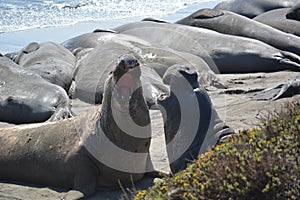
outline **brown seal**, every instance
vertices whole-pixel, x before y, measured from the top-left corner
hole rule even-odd
[[[142,93],[141,83],[140,80],[141,72],[138,61],[132,55],[123,55],[118,62],[117,66],[113,70],[106,81],[104,98],[102,107],[96,107],[89,112],[82,116],[57,122],[29,125],[4,129],[0,129],[0,179],[4,181],[14,181],[44,185],[70,190],[64,198],[77,199],[92,195],[98,187],[108,189],[118,187],[119,183],[125,185],[142,178],[146,169],[151,133],[148,126],[150,122],[149,111]],[[130,125],[130,121],[133,121],[136,126],[144,128],[144,132],[135,132]],[[125,128],[119,123],[118,118],[122,118],[127,124]],[[126,155],[138,155],[135,157],[126,157]],[[112,149],[116,149],[116,151],[109,151]],[[114,146],[107,145],[112,143]]]

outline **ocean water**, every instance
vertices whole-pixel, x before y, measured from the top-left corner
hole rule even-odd
[[[188,6],[192,4],[206,2],[215,0],[0,0],[0,33],[4,33],[30,29],[36,28],[73,25],[82,22],[100,21],[116,19],[122,19],[131,17],[150,16],[162,16],[172,14],[184,9]]]

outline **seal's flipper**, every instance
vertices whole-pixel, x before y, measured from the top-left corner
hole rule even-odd
[[[34,42],[33,42],[29,44],[23,49],[23,53],[26,53],[27,54],[35,51],[39,49],[39,47],[40,47],[38,43]]]
[[[64,106],[61,106],[57,108],[56,109],[52,116],[46,121],[57,121],[65,119],[74,117],[75,116],[76,116],[70,108],[70,106],[68,105]]]
[[[297,94],[300,94],[300,75],[293,80],[286,84],[281,84],[277,86],[270,88],[268,88],[264,90],[253,94],[254,95],[250,98],[253,98],[257,100],[275,100],[283,98],[291,97]]]
[[[197,13],[192,14],[192,18],[197,19],[206,19],[218,17],[224,15],[224,14],[221,10],[211,9],[202,9],[196,12]]]
[[[295,20],[300,21],[300,3],[290,9],[287,13],[286,16],[287,19]]]
[[[145,18],[141,21],[147,21],[159,23],[169,23],[167,22],[166,21],[154,18]]]
[[[278,68],[285,68],[292,71],[300,71],[300,57],[297,55],[296,54],[284,51],[281,51],[280,54],[274,56],[279,60],[277,61],[279,61],[277,65]]]
[[[97,29],[96,29],[92,32],[95,33],[103,32],[110,33],[116,33],[116,31],[110,29],[106,29],[102,28],[101,29],[99,28]]]
[[[15,56],[14,55],[14,59],[13,61],[18,64],[19,64],[21,58],[24,54],[28,54],[33,52],[39,49],[40,47],[40,45],[38,43],[34,42],[33,42],[29,44],[25,47]]]

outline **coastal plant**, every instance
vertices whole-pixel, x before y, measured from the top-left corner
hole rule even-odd
[[[212,150],[202,155],[193,163],[188,166],[187,169],[176,174],[172,177],[165,177],[149,189],[136,192],[134,199],[138,200],[143,199],[254,199],[299,199],[300,193],[300,102],[286,104],[280,111],[269,115],[267,118],[263,119],[261,125],[250,130],[243,130],[233,137],[230,141],[217,146]]]

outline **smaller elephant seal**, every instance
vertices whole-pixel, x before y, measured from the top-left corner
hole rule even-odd
[[[200,86],[198,80],[198,75],[195,70],[183,65],[174,65],[168,69],[163,78],[164,83],[170,85],[171,94],[168,96],[162,94],[158,100],[158,104],[162,111],[165,125],[165,137],[170,164],[171,172],[175,173],[186,168],[187,163],[191,162],[197,158],[199,154],[201,154],[213,147],[221,140],[221,138],[233,133],[233,130],[226,125],[219,117],[205,89]]]
[[[14,61],[21,66],[34,72],[38,74],[43,78],[51,83],[55,84],[64,88],[67,92],[71,84],[73,72],[75,65],[76,59],[74,55],[68,50],[62,46],[55,43],[51,42],[40,44],[34,42],[29,44],[19,52]]]
[[[187,17],[177,22],[179,24],[189,25],[201,28],[205,28],[216,31],[220,33],[245,37],[254,39],[259,40],[276,48],[285,51],[293,53],[300,55],[300,38],[290,34],[283,32],[271,27],[243,16],[230,12],[230,11],[210,9],[201,9]]]
[[[131,55],[122,55],[116,66],[109,75],[105,85],[105,93],[102,106],[95,107],[89,112],[81,116],[56,122],[0,129],[0,179],[4,181],[15,181],[50,186],[69,190],[64,199],[80,199],[92,195],[96,189],[116,189],[120,184],[127,185],[142,178],[146,169],[151,133],[149,126],[150,120],[149,111],[143,95],[140,78],[141,74],[140,66],[135,57]],[[136,131],[136,127],[141,128]]]
[[[186,52],[203,58],[210,68],[216,73],[242,73],[265,72],[269,72],[283,70],[287,70],[300,71],[300,57],[297,55],[290,52],[283,51],[255,39],[223,34],[211,30],[177,24],[165,23],[159,23],[147,21],[142,21],[125,24],[114,29],[119,33],[127,34],[135,36],[152,43],[166,46],[177,51]]]
[[[289,19],[300,21],[300,3],[290,9],[289,10],[286,15],[286,18]]]
[[[295,20],[286,18],[286,14],[288,13],[289,9],[287,8],[280,8],[282,9],[277,9],[270,11],[267,12],[257,16],[258,17],[253,18],[253,20],[257,21],[270,26],[274,28],[278,29],[287,33],[289,33],[295,35],[299,37],[300,35],[300,21]]]
[[[296,0],[253,0],[249,1],[239,0],[226,0],[228,1],[223,1],[218,4],[213,8],[217,9],[226,10],[245,16],[249,18],[253,18],[265,12],[276,9],[283,8],[291,7],[296,5],[300,1]]]
[[[46,81],[40,76],[28,70],[21,67],[8,58],[0,56],[0,94],[1,92],[0,101],[0,121],[10,123],[17,124],[28,123],[43,122],[47,120],[54,121],[74,116],[70,108],[68,95],[62,88]]]
[[[257,92],[251,95],[251,98],[253,98],[257,100],[278,100],[278,99],[291,97],[295,95],[300,94],[300,76],[297,76],[295,79],[286,84],[281,84],[274,87],[265,89],[259,92]]]

